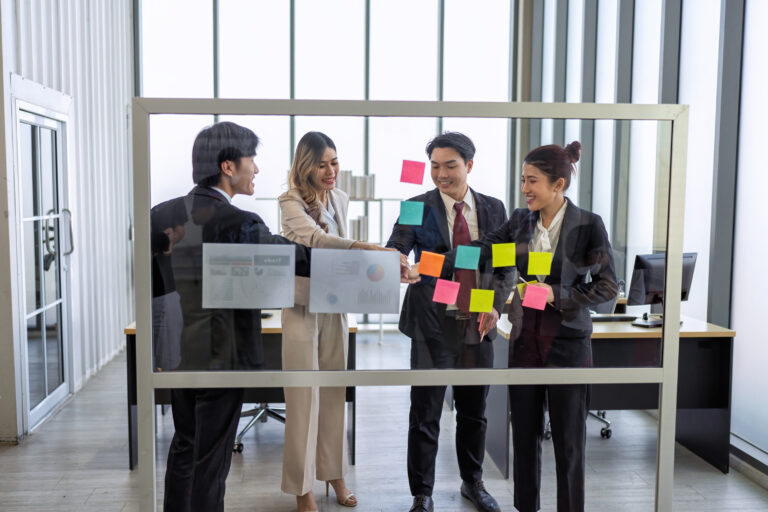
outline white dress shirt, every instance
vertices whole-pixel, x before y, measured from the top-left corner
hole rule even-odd
[[[463,200],[464,204],[462,210],[464,216],[468,226],[471,240],[477,240],[479,237],[479,230],[474,197],[468,186]],[[456,217],[456,211],[453,206],[457,201],[440,191],[440,195],[445,205],[448,228],[448,232],[451,244],[453,246],[453,230]],[[456,305],[447,305],[447,311],[456,310],[458,309]],[[479,286],[480,273],[476,271],[476,286]]]
[[[229,203],[232,204],[232,197],[223,190],[221,188],[215,187],[211,187],[212,189],[217,191],[218,192],[225,198],[226,198]]]
[[[560,234],[565,211],[568,203],[565,200],[562,206],[555,215],[548,228],[544,228],[540,214],[537,222],[536,229],[533,239],[529,243],[529,250],[535,252],[547,252],[554,253],[556,249]],[[540,275],[536,276],[539,282],[544,282],[547,276]]]
[[[339,236],[339,227],[335,217],[336,215],[332,203],[329,197],[327,209],[321,202],[321,213],[322,221],[326,223],[328,228],[328,233],[332,235]]]

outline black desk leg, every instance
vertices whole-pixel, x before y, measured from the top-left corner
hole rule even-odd
[[[136,335],[129,334],[126,338],[127,368],[127,402],[128,424],[129,458],[129,469],[132,470],[136,467],[138,458],[137,427],[137,404],[136,361]]]

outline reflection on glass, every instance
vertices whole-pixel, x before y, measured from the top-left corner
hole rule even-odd
[[[57,177],[56,152],[55,139],[56,133],[53,129],[39,128],[40,138],[40,172],[41,180],[42,214],[49,215],[57,212],[58,208],[57,187]]]
[[[23,217],[27,218],[38,214],[40,209],[37,199],[37,176],[35,172],[35,160],[36,156],[33,131],[33,127],[25,123],[20,123],[19,133],[20,145],[19,153],[22,193],[22,205]]]
[[[47,309],[45,313],[46,337],[46,344],[47,388],[48,394],[52,393],[64,381],[63,370],[63,362],[62,355],[63,351],[61,321],[61,305]]]
[[[40,249],[41,243],[40,236],[40,227],[41,223],[38,221],[25,221],[23,224],[24,238],[24,259],[25,289],[27,312],[35,311],[41,307],[42,303],[42,267],[40,257]]]
[[[29,404],[30,410],[40,403],[46,396],[46,378],[45,353],[43,345],[44,341],[42,328],[43,324],[43,312],[32,317],[27,320],[27,350],[28,370],[29,396]]]
[[[61,297],[60,284],[60,275],[58,263],[59,259],[58,251],[59,233],[58,229],[59,223],[58,219],[47,219],[42,222],[44,239],[42,246],[43,258],[42,262],[44,290],[44,302],[47,306]]]

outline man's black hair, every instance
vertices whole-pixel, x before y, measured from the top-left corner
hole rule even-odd
[[[215,186],[220,182],[221,162],[228,161],[239,162],[240,158],[254,156],[259,142],[258,136],[251,130],[231,122],[220,122],[203,129],[197,136],[194,142],[192,153],[193,180],[196,184],[204,186]]]
[[[475,151],[475,147],[470,138],[460,132],[445,132],[429,141],[426,147],[426,155],[431,158],[432,151],[436,148],[451,148],[457,151],[463,159],[465,164],[474,157]]]

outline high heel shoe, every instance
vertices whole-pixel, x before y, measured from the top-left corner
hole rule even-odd
[[[343,506],[352,508],[357,506],[358,502],[356,497],[344,484],[344,490],[348,491],[341,497],[337,491],[335,486],[334,490],[336,494],[337,503]],[[329,487],[332,485],[330,481],[326,481],[326,496],[329,496]],[[338,479],[342,481],[343,483],[343,479]]]
[[[297,511],[302,512],[318,512],[318,508],[310,509],[303,509],[303,511],[300,507],[300,499],[308,495],[304,495],[302,496],[296,496],[297,502]],[[314,507],[317,507],[316,503]]]

